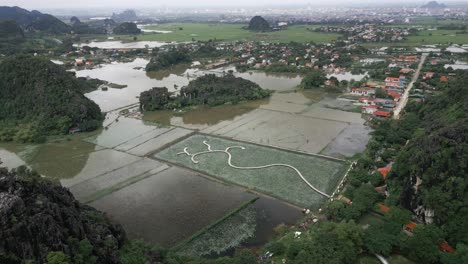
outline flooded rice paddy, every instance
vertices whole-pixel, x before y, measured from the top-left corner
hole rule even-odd
[[[259,72],[234,74],[254,81],[264,88],[277,91],[268,99],[212,108],[200,107],[188,112],[162,111],[146,113],[141,120],[114,110],[137,103],[139,94],[156,86],[167,86],[172,92],[187,84],[192,79],[207,73],[223,74],[228,68],[205,71],[185,66],[177,67],[165,72],[147,73],[143,69],[148,60],[137,59],[129,63],[116,63],[89,70],[77,71],[77,76],[97,78],[114,83],[129,85],[127,88],[92,92],[85,95],[97,103],[107,114],[103,129],[89,134],[71,135],[39,145],[0,144],[0,157],[6,166],[12,168],[25,164],[46,177],[58,179],[81,201],[96,207],[124,226],[130,238],[139,238],[164,246],[173,246],[214,222],[255,196],[262,197],[253,204],[255,211],[255,236],[242,242],[243,246],[257,246],[266,242],[274,233],[273,228],[281,223],[293,224],[300,219],[301,214],[298,208],[261,194],[248,192],[244,188],[184,168],[171,162],[155,159],[152,155],[192,136],[197,132],[230,139],[310,153],[317,153],[338,157],[350,157],[363,150],[367,143],[369,131],[358,113],[345,112],[331,107],[343,103],[319,91],[295,91],[301,77],[273,75]]]

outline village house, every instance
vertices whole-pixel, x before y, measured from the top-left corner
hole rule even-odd
[[[435,73],[436,72],[427,72],[423,75],[423,79],[432,79]]]
[[[406,80],[405,76],[401,76],[399,77],[387,77],[385,80],[385,87],[388,88],[397,88],[404,89],[404,88],[406,85]]]
[[[400,70],[400,73],[407,74],[415,71],[413,70],[415,69],[408,68],[404,68]]]
[[[365,114],[372,114],[376,111],[377,111],[379,107],[376,105],[367,105],[362,107],[362,113]]]
[[[390,97],[394,98],[394,101],[397,102],[400,100],[401,96],[401,92],[392,90],[387,90],[387,95],[392,96]]]
[[[370,89],[360,88],[352,88],[350,95],[361,96],[369,96],[376,93],[375,92],[375,91]]]
[[[417,224],[416,223],[411,221],[412,222],[407,223],[404,227],[404,229],[405,233],[406,233],[411,236],[413,235],[413,231],[415,227],[416,229]]]
[[[375,111],[373,114],[375,117],[390,118],[392,117],[392,114],[390,112],[379,110]]]

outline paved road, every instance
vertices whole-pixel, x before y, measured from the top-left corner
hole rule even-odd
[[[399,119],[402,111],[408,102],[409,94],[414,85],[414,83],[418,80],[420,73],[422,67],[428,55],[429,54],[426,53],[422,54],[420,62],[417,69],[414,74],[412,79],[407,88],[400,99],[400,100],[394,111],[394,115],[393,118],[395,119]]]

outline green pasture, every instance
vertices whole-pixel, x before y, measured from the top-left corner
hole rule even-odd
[[[262,193],[267,194],[300,206],[314,209],[318,209],[326,198],[313,190],[304,183],[296,172],[286,167],[273,167],[258,169],[243,170],[230,167],[227,162],[228,156],[223,152],[203,154],[196,157],[198,164],[192,163],[188,155],[176,155],[186,147],[191,154],[203,151],[207,151],[207,147],[202,143],[205,139],[215,149],[223,150],[230,146],[242,146],[246,149],[231,149],[232,164],[240,167],[259,166],[277,163],[292,165],[298,169],[311,184],[328,194],[332,193],[348,168],[348,163],[320,157],[291,152],[273,148],[197,134],[190,137],[167,148],[156,154],[154,157],[184,166],[207,174],[227,182],[233,183]]]
[[[312,29],[316,26],[308,26],[302,25],[292,26],[287,29],[278,31],[261,33],[262,32],[253,32],[242,28],[247,25],[241,24],[222,24],[218,23],[214,24],[204,23],[169,23],[146,27],[146,29],[156,30],[173,31],[166,34],[148,32],[137,36],[138,40],[149,41],[190,41],[194,40],[199,41],[215,40],[226,41],[261,41],[286,43],[291,41],[302,42],[308,42],[327,43],[337,39],[341,35],[330,33],[312,32],[307,29]],[[129,39],[134,38],[131,36],[121,36]]]
[[[400,42],[384,43],[366,43],[362,45],[368,47],[381,47],[385,46],[392,47],[419,47],[423,45],[429,45],[440,44],[446,46],[453,44],[468,44],[468,32],[463,33],[458,30],[423,30],[414,35],[408,36],[406,40]]]

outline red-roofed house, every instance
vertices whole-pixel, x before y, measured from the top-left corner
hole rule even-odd
[[[389,112],[378,110],[379,111],[375,111],[373,114],[374,116],[379,117],[389,118],[392,117],[392,114]]]
[[[423,79],[432,79],[435,73],[436,72],[427,72],[423,75]]]
[[[417,224],[411,221],[412,222],[407,223],[404,227],[404,231],[408,232],[407,233],[407,234],[412,235],[413,235],[413,231],[414,229],[417,225]]]
[[[454,253],[455,251],[455,249],[449,244],[447,244],[449,243],[445,241],[438,245],[440,251],[442,251],[448,253]]]
[[[391,168],[391,165],[387,165],[387,166],[382,168],[378,168],[378,172],[381,174],[384,180],[387,178],[388,174],[391,170],[392,166]]]
[[[414,71],[414,69],[408,68],[404,68],[400,70],[400,73],[406,74]]]
[[[379,209],[382,213],[386,213],[390,211],[390,207],[387,206],[383,204],[379,203],[378,205]]]
[[[399,101],[401,97],[401,93],[397,91],[392,90],[388,90],[387,93],[387,94],[393,98],[395,99],[393,100],[397,102]]]
[[[446,82],[447,81],[447,77],[446,76],[442,76],[441,78],[440,76],[440,81],[442,82]]]

